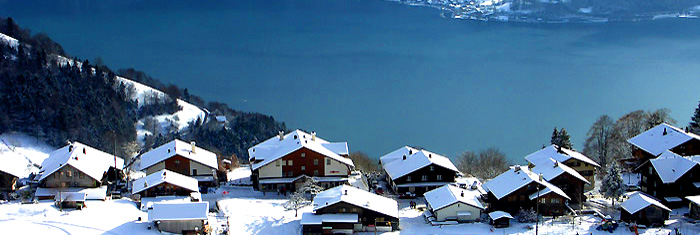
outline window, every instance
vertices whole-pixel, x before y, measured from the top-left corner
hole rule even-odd
[[[649,175],[653,174],[652,170],[653,172],[652,166],[649,166],[648,169],[648,173]]]
[[[282,160],[281,163],[282,166],[286,166],[287,165],[287,161],[286,160]]]
[[[305,157],[305,153],[301,153],[301,157],[304,158]]]
[[[289,166],[293,166],[293,160],[288,160],[287,165]]]
[[[53,174],[53,177],[54,179],[57,178],[57,174]]]
[[[346,212],[346,208],[340,208],[339,210],[342,214],[342,212]]]
[[[520,201],[525,201],[526,200],[526,196],[524,195],[520,195],[519,198]]]
[[[73,177],[72,176],[72,171],[68,170],[67,172],[66,170],[66,176],[69,178]]]
[[[192,169],[192,174],[193,176],[197,176],[197,172],[198,174],[197,169]]]
[[[275,162],[275,166],[278,167],[280,166],[280,160],[276,161]]]
[[[331,159],[326,159],[326,165],[331,165]]]
[[[512,202],[517,200],[517,196],[513,195],[511,195],[507,197],[507,201]]]
[[[546,198],[541,198],[540,197],[539,202],[543,204],[546,203]]]
[[[313,174],[315,175],[313,176],[318,176],[319,174],[318,170],[314,170]]]
[[[85,177],[84,173],[80,172],[79,174],[79,178],[84,178]]]
[[[412,177],[411,176],[407,176],[406,180],[407,182],[411,182],[412,181]]]
[[[561,202],[559,198],[551,198],[550,201],[551,204],[557,204]]]
[[[421,181],[422,180],[423,181],[427,181],[428,179],[427,175],[422,175]]]
[[[175,160],[174,162],[177,166],[178,164],[179,166],[180,162],[179,160]]]
[[[647,177],[644,175],[642,175],[641,178],[642,183],[646,183],[647,181]]]
[[[442,175],[437,175],[436,178],[439,182],[440,181],[442,180]]]
[[[305,166],[301,166],[301,170],[304,171],[306,170],[306,167]]]
[[[434,167],[432,164],[430,167],[430,171],[434,171]]]
[[[318,159],[314,159],[313,163],[314,165],[318,165],[319,162]]]

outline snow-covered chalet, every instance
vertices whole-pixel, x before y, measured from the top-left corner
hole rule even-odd
[[[348,177],[354,168],[353,162],[349,157],[347,142],[330,142],[316,136],[316,132],[308,133],[298,130],[285,134],[281,132],[276,136],[262,142],[248,149],[251,171],[251,179],[255,189],[263,191],[293,191],[304,183],[308,177],[313,177],[324,189],[348,183]]]
[[[165,169],[186,176],[194,178],[198,181],[199,186],[207,187],[216,185],[217,181],[217,174],[218,166],[216,154],[200,147],[196,146],[195,142],[187,143],[181,140],[175,139],[149,151],[141,155],[140,169],[150,175]]]
[[[380,157],[380,163],[390,185],[396,194],[414,193],[418,196],[422,196],[426,192],[450,183],[454,183],[459,171],[449,158],[440,155],[423,149],[418,149],[407,146],[404,146],[392,152]]]
[[[550,158],[573,169],[583,176],[587,182],[584,186],[585,190],[591,189],[595,183],[595,173],[597,168],[601,168],[599,164],[583,154],[574,150],[565,148],[552,144],[528,155],[525,158],[528,163],[536,165],[541,162],[550,163]]]

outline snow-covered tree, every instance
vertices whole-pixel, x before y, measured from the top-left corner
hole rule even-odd
[[[538,217],[538,216],[535,210],[531,208],[529,209],[525,209],[521,208],[515,216],[518,222],[523,223],[527,223],[536,222]]]
[[[284,207],[289,210],[295,210],[295,217],[298,216],[298,209],[310,204],[310,197],[307,197],[307,195],[312,196],[317,194],[323,191],[323,187],[319,186],[318,181],[313,178],[307,178],[303,185],[297,189],[298,190],[290,195],[288,200],[285,204]]]
[[[618,166],[616,162],[612,162],[611,166],[607,170],[607,174],[603,179],[601,187],[600,192],[604,197],[608,199],[612,199],[612,204],[614,207],[614,203],[625,191],[625,187],[622,176],[620,172],[620,168]]]

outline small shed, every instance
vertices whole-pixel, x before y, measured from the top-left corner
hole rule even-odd
[[[632,222],[649,226],[662,226],[669,217],[670,209],[653,197],[641,192],[637,192],[630,195],[629,199],[628,199],[621,204],[622,209],[621,212],[621,220],[627,222]]]
[[[208,229],[208,218],[207,216],[209,208],[208,202],[185,202],[181,203],[157,203],[153,204],[153,209],[149,211],[149,221],[155,223],[159,231],[163,231],[171,233],[186,234],[195,234],[207,231]]]
[[[58,196],[55,201],[56,205],[57,206],[63,209],[68,208],[82,209],[85,205],[87,194],[86,194],[82,192],[61,192]]]
[[[689,214],[690,218],[698,220],[700,220],[700,195],[695,195],[697,196],[689,196],[685,198],[689,201],[690,201],[689,209],[690,208]]]
[[[496,228],[500,228],[509,227],[509,223],[511,219],[513,219],[512,215],[506,212],[502,211],[495,211],[490,213],[489,214],[490,224],[491,224]]]

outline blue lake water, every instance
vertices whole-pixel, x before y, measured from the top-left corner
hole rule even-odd
[[[668,107],[681,126],[686,125],[700,97],[700,21],[684,19],[596,24],[524,24],[479,22],[441,18],[438,10],[375,0],[311,0],[167,1],[29,1],[0,1],[0,15],[13,17],[18,23],[37,32],[44,32],[63,45],[67,52],[82,59],[100,58],[113,69],[133,67],[169,83],[177,84],[208,100],[226,102],[236,109],[270,114],[290,127],[317,131],[321,137],[331,140],[347,140],[352,151],[360,150],[376,157],[407,144],[419,146],[452,157],[463,151],[497,146],[516,162],[548,142],[553,126],[568,128],[576,148],[581,149],[587,130],[599,115],[608,114],[616,118],[630,110]]]

